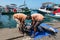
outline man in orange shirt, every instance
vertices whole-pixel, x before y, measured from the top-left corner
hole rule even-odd
[[[18,27],[20,32],[23,33],[23,29],[25,25],[24,24],[25,18],[26,20],[27,15],[26,15],[22,13],[17,13],[19,14],[14,14],[13,17],[16,21],[17,23],[17,27]]]
[[[35,35],[36,30],[37,32],[37,26],[44,20],[44,16],[41,14],[35,13],[31,15],[32,21],[32,26],[34,30],[34,33],[30,36],[32,37],[36,36]]]

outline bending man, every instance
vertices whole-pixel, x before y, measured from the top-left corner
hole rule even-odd
[[[31,15],[32,19],[32,26],[34,30],[34,33],[30,36],[32,37],[36,36],[35,35],[36,30],[37,32],[37,26],[44,20],[44,16],[41,14],[35,13]]]
[[[24,35],[23,28],[25,27],[25,23],[24,22],[27,16],[28,15],[26,15],[22,13],[17,13],[19,14],[14,14],[13,17],[16,21],[17,23],[17,27],[19,28],[19,32],[23,33]]]

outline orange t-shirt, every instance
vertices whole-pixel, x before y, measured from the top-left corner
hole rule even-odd
[[[19,20],[22,19],[24,21],[26,18],[28,16],[22,13],[17,13],[19,14],[14,14],[13,17]]]
[[[36,13],[31,15],[32,19],[33,20],[37,21],[41,21],[45,18],[44,17],[42,14],[38,14]]]

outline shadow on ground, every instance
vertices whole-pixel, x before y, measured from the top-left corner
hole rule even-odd
[[[12,40],[23,37],[25,36],[18,36],[16,37],[15,37],[7,39],[5,40]]]

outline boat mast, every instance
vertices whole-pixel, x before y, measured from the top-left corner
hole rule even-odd
[[[24,7],[26,7],[26,0],[24,0]]]

